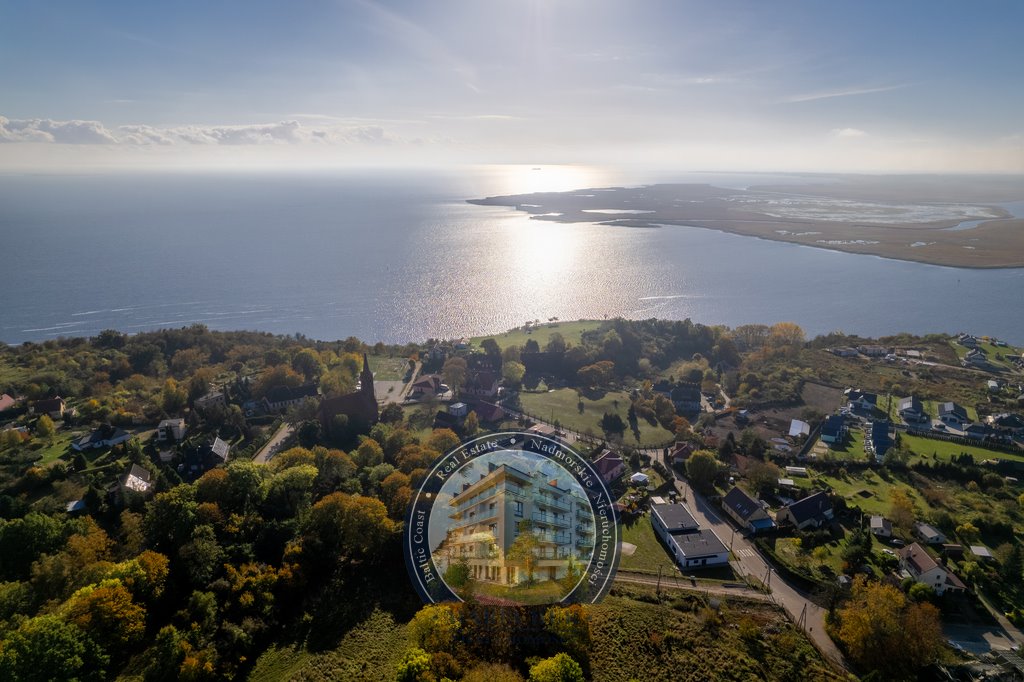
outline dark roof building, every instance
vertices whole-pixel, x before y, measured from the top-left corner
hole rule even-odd
[[[77,451],[81,451],[89,449],[99,449],[116,445],[128,441],[131,437],[130,433],[122,429],[107,424],[99,427],[90,434],[81,437],[72,443],[72,448]]]
[[[281,411],[298,404],[309,398],[314,398],[318,397],[318,390],[315,385],[309,384],[295,387],[279,386],[274,387],[268,391],[264,399],[268,411]]]
[[[819,527],[830,522],[833,516],[833,509],[830,497],[826,492],[820,491],[812,494],[779,510],[776,516],[776,521],[780,524],[788,523],[799,530],[809,527]]]
[[[821,440],[827,443],[833,443],[840,442],[844,436],[846,428],[844,418],[840,415],[831,415],[827,417],[822,425],[820,434]]]
[[[722,505],[727,514],[743,527],[752,533],[763,532],[774,528],[775,524],[758,501],[750,496],[738,487],[734,487],[722,498]]]
[[[870,439],[876,458],[882,458],[885,454],[892,446],[893,442],[889,434],[890,423],[886,420],[875,421],[871,424]]]
[[[951,421],[964,422],[968,421],[968,417],[966,409],[962,406],[954,402],[945,402],[938,405],[938,415],[940,420],[945,421]]]

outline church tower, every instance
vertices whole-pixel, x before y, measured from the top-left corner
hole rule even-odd
[[[367,396],[372,400],[374,405],[376,405],[376,400],[374,387],[373,374],[369,367],[368,356],[364,352],[364,364],[362,372],[360,374],[360,392]]]

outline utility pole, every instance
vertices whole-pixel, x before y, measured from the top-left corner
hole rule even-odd
[[[797,622],[797,626],[802,630],[806,630],[807,625],[806,621],[807,603],[804,604]]]
[[[656,595],[660,596],[660,586],[662,575],[662,571],[663,565],[659,564],[658,578],[656,590]]]

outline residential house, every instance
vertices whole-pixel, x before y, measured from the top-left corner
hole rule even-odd
[[[443,382],[441,376],[436,374],[420,375],[410,388],[408,398],[414,400],[424,400],[433,398],[441,395],[446,392],[442,388]]]
[[[989,379],[986,383],[987,389],[990,393],[997,393],[1002,389],[998,381]]]
[[[162,420],[159,424],[157,429],[156,440],[159,442],[179,442],[183,440],[187,430],[186,421],[182,418]]]
[[[871,393],[857,389],[848,388],[844,391],[844,395],[851,409],[858,409],[864,411],[871,412],[876,408],[878,398],[877,394]]]
[[[138,464],[133,463],[127,472],[118,477],[118,479],[107,488],[107,493],[116,504],[123,504],[129,494],[148,496],[153,492],[154,485],[151,472]]]
[[[196,410],[202,413],[205,413],[212,409],[219,408],[226,408],[228,403],[226,391],[221,390],[214,390],[200,397],[195,400],[193,405]]]
[[[125,442],[131,439],[132,434],[122,429],[107,424],[99,427],[91,433],[81,437],[74,441],[71,446],[74,450],[79,451],[112,447]]]
[[[266,412],[283,412],[302,403],[308,399],[315,399],[319,397],[318,389],[315,385],[309,384],[296,387],[276,386],[270,389],[264,398],[264,404]]]
[[[871,423],[871,428],[867,439],[866,446],[870,446],[871,450],[874,454],[877,460],[881,460],[889,449],[893,446],[893,441],[889,434],[890,424],[887,420],[880,420]]]
[[[962,364],[965,366],[983,369],[989,369],[991,364],[985,353],[982,349],[970,349],[964,357]]]
[[[677,412],[688,414],[694,414],[701,412],[701,393],[699,385],[692,383],[678,383],[670,392],[669,396]]]
[[[682,465],[687,461],[694,451],[694,447],[692,443],[688,441],[678,441],[670,448],[666,448],[666,459],[670,465]]]
[[[62,419],[66,411],[66,404],[64,399],[59,396],[57,397],[35,401],[32,405],[31,410],[32,413],[38,415],[46,414],[52,419],[57,420]]]
[[[958,343],[962,346],[969,348],[977,348],[979,343],[977,338],[971,335],[967,334],[960,334],[957,338]]]
[[[591,463],[601,479],[606,484],[610,484],[619,479],[625,473],[625,464],[621,456],[608,449],[603,443],[590,452]]]
[[[465,402],[457,402],[449,405],[446,410],[439,410],[434,421],[433,428],[448,428],[456,431],[461,430],[469,411]]]
[[[829,350],[835,355],[841,357],[854,357],[858,355],[858,353],[856,349],[852,347],[836,347]]]
[[[892,536],[892,525],[890,521],[879,515],[875,515],[870,518],[870,531],[875,537],[888,538]]]
[[[728,563],[729,550],[711,529],[701,529],[686,507],[681,504],[651,504],[651,523],[655,531],[665,544],[681,569],[690,569],[724,565]]]
[[[962,429],[966,437],[978,440],[983,440],[989,437],[996,435],[995,430],[989,425],[981,423],[970,423]]]
[[[915,535],[922,541],[930,545],[936,545],[946,542],[946,537],[940,531],[929,524],[922,522],[915,522],[914,527]]]
[[[17,403],[16,399],[9,395],[5,393],[0,396],[0,413],[4,412],[14,407]]]
[[[185,454],[185,462],[179,466],[179,471],[191,479],[197,478],[205,472],[227,462],[230,451],[230,445],[216,436],[213,441],[188,450]]]
[[[499,378],[496,372],[488,370],[481,370],[483,371],[469,372],[465,384],[460,390],[460,396],[491,400],[498,396],[499,392]]]
[[[914,396],[909,396],[901,399],[898,407],[900,416],[907,424],[911,423],[927,421],[928,417],[924,409],[922,401]]]
[[[788,524],[798,530],[812,527],[817,528],[830,523],[833,517],[833,507],[829,494],[823,491],[818,491],[800,500],[780,509],[776,515],[776,521],[780,526]]]
[[[954,402],[946,402],[938,404],[938,417],[944,424],[960,428],[969,421],[966,409],[962,406]]]
[[[1009,413],[1000,413],[1002,414],[992,415],[986,419],[987,423],[997,431],[1006,434],[1016,436],[1024,435],[1024,418],[1017,414]]]
[[[827,444],[835,444],[842,443],[846,434],[846,425],[843,416],[839,415],[829,415],[825,420],[821,428],[820,436],[820,440]]]
[[[489,424],[493,424],[499,422],[505,418],[505,411],[501,406],[493,403],[477,400],[467,399],[466,402],[470,412],[475,412],[480,423]]]
[[[876,345],[863,345],[857,347],[858,352],[863,355],[869,357],[883,357],[887,355],[889,351],[884,347]]]
[[[917,543],[913,543],[908,546],[897,550],[901,569],[918,582],[930,585],[938,596],[949,592],[963,592],[966,588],[963,582],[928,553],[926,549]]]
[[[733,487],[722,499],[722,507],[730,517],[745,530],[753,534],[769,531],[774,528],[775,524],[759,502],[737,487]]]

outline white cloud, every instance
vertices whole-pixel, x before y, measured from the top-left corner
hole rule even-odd
[[[847,127],[845,128],[834,128],[831,132],[834,136],[842,138],[854,138],[867,136],[867,131],[855,128]]]
[[[36,142],[64,144],[115,144],[119,141],[98,121],[77,120],[59,121],[48,119],[10,119],[0,116],[0,142]]]
[[[885,92],[901,89],[907,87],[905,84],[879,87],[859,88],[851,88],[798,95],[785,98],[782,101],[786,103],[799,103],[831,98],[854,96]]]
[[[235,146],[244,145],[347,144],[376,145],[387,144],[397,141],[381,125],[352,125],[306,126],[295,120],[266,124],[226,125],[213,126],[193,125],[162,127],[143,125],[123,125],[112,131],[98,121],[58,121],[47,119],[9,119],[0,116],[0,142],[15,143],[90,144],[114,144],[130,146],[213,145]]]

